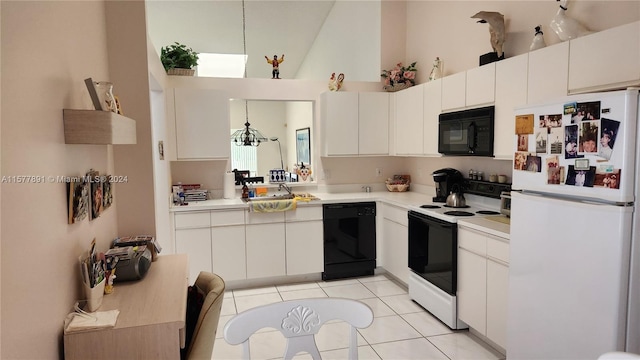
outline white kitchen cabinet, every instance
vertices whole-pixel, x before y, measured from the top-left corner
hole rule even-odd
[[[438,152],[438,144],[439,116],[442,110],[441,108],[442,96],[442,79],[438,79],[424,83],[423,92],[424,97],[423,104],[423,154],[430,156],[441,156]]]
[[[314,273],[318,273],[324,271],[324,264],[323,249],[324,241],[323,237],[322,206],[307,206],[303,207],[299,207],[294,211],[285,212],[286,254],[286,271],[287,275],[294,275]]]
[[[177,160],[225,159],[230,157],[230,134],[229,97],[225,92],[220,90],[185,88],[174,88],[175,100],[175,127]]]
[[[444,112],[452,110],[464,108],[466,105],[466,73],[465,71],[446,76],[442,78],[442,111]]]
[[[527,82],[528,54],[524,54],[496,62],[495,92],[494,145],[494,155],[496,159],[513,159],[513,147],[515,134],[514,117],[514,108],[518,106],[526,105],[527,101]]]
[[[389,135],[388,131],[389,125],[389,111],[390,97],[389,93],[383,92],[362,92],[358,94],[359,98],[359,102],[358,107],[359,111],[358,124],[359,131],[358,142],[359,146],[358,151],[359,155],[389,155]]]
[[[211,245],[212,271],[228,281],[235,280],[242,280],[247,278],[246,269],[246,257],[244,212],[241,208],[236,210],[212,210],[210,214],[211,226]]]
[[[569,76],[568,81],[569,93],[577,93],[601,91],[626,87],[640,84],[640,21],[631,23],[581,37],[569,42]]]
[[[247,278],[250,279],[275,276],[282,276],[286,275],[285,252],[285,228],[283,223],[266,223],[268,224],[246,225],[246,244]]]
[[[175,243],[176,253],[185,253],[188,255],[189,272],[189,284],[193,283],[201,271],[212,272],[211,245],[211,235],[210,230],[207,226],[206,228],[176,229],[175,236]]]
[[[391,205],[383,204],[382,207],[383,221],[382,228],[383,230],[382,239],[383,266],[386,271],[405,284],[408,284],[410,270],[408,266],[408,225],[407,210],[402,208],[396,207]]]
[[[533,51],[529,52],[528,67],[528,82],[527,103],[532,104],[566,96],[568,85],[569,42],[564,42]]]
[[[496,61],[476,68],[470,69],[466,71],[466,88],[465,105],[468,107],[476,107],[482,105],[486,106],[495,102],[495,87]]]
[[[395,155],[421,155],[423,152],[423,131],[424,121],[423,110],[424,96],[423,91],[424,85],[420,84],[395,93]]]
[[[359,150],[358,103],[358,92],[326,92],[321,94],[322,145],[322,152],[324,156],[350,156],[358,155]]]
[[[457,297],[459,318],[481,334],[501,347],[506,348],[506,331],[509,247],[507,239],[500,238],[475,230],[466,228],[459,223],[458,232],[458,288]]]

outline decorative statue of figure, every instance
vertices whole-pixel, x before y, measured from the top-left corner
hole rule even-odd
[[[330,91],[337,91],[341,89],[343,80],[344,80],[344,74],[340,73],[336,79],[335,74],[336,73],[332,73],[328,85]]]
[[[564,14],[568,8],[567,6],[568,0],[555,0],[560,2],[559,8],[556,14],[553,18],[550,24],[551,29],[557,34],[561,41],[566,41],[591,33],[591,32],[576,20]]]
[[[433,63],[433,67],[430,73],[428,80],[430,81],[438,79],[442,77],[442,69],[443,65],[441,60],[437,56]]]
[[[532,42],[530,46],[530,51],[531,51],[546,47],[546,44],[543,36],[543,32],[541,30],[541,25],[539,25],[535,27],[535,34]]]
[[[283,62],[284,60],[284,53],[279,60],[276,54],[275,56],[274,54],[273,59],[269,59],[266,55],[265,58],[268,63],[272,65],[272,79],[280,79],[279,76],[279,64]]]
[[[492,48],[497,54],[498,58],[501,58],[503,55],[503,45],[506,38],[504,22],[504,17],[501,13],[495,12],[480,11],[470,18],[480,19],[477,23],[489,23],[490,40]]]

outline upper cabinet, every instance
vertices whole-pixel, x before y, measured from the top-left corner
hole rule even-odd
[[[476,107],[493,103],[495,92],[495,62],[462,72],[447,76],[442,79],[442,110],[447,111],[469,107]]]
[[[442,156],[438,152],[438,144],[439,116],[442,110],[441,108],[442,96],[442,79],[437,79],[424,84],[423,91],[424,98],[423,105],[423,154],[429,156]]]
[[[230,131],[229,108],[229,96],[223,91],[219,90],[188,88],[174,88],[175,102],[175,128],[177,160],[227,159],[230,155]]]
[[[567,96],[569,49],[569,42],[564,42],[533,51],[529,52],[528,79],[528,97],[527,102],[531,104]]]
[[[395,93],[395,155],[423,155],[423,131],[424,122],[423,111],[424,93],[423,95],[424,84],[420,84]]]
[[[65,144],[136,144],[136,121],[110,111],[64,109],[63,113]]]
[[[635,22],[578,38],[569,42],[569,78],[568,83],[569,93],[589,92],[619,88],[640,84],[640,21]]]
[[[527,104],[527,79],[528,55],[525,54],[503,60],[496,63],[495,84],[494,153],[495,159],[512,159],[513,155],[513,143],[515,134],[514,119],[514,108]]]
[[[388,155],[389,151],[388,125],[389,121],[389,94],[382,92],[326,92],[321,95],[322,145],[322,156]]]
[[[476,106],[480,106],[494,103],[495,97],[495,84],[496,64],[495,62],[471,69],[466,71],[466,107]]]

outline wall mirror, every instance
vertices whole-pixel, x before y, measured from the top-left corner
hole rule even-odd
[[[250,146],[239,146],[230,140],[232,162],[231,169],[250,170],[252,176],[264,176],[267,184],[269,170],[283,167],[287,171],[293,171],[298,156],[297,135],[308,136],[308,142],[303,142],[301,146],[308,145],[308,151],[301,153],[312,161],[313,157],[311,145],[311,138],[313,134],[313,101],[287,101],[230,99],[230,119],[231,134],[237,130],[245,127],[246,113],[251,128],[259,131],[267,140],[256,147]],[[309,164],[305,161],[305,166]]]

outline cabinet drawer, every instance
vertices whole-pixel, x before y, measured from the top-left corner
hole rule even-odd
[[[408,221],[407,210],[402,208],[396,207],[394,206],[384,205],[383,210],[383,217],[387,219],[402,225],[408,226]]]
[[[271,223],[284,222],[285,217],[284,212],[265,213],[247,212],[246,215],[246,224],[256,224]]]
[[[299,207],[294,211],[289,211],[285,212],[285,218],[287,222],[299,221],[322,220],[323,210],[321,206],[305,206],[303,207]]]
[[[193,228],[210,227],[210,216],[209,211],[203,211],[201,212],[177,213],[174,218],[175,222],[175,229],[186,228]]]
[[[507,242],[492,238],[487,238],[487,256],[500,260],[506,263],[510,262],[509,261],[509,245]]]
[[[458,228],[458,245],[459,247],[470,251],[482,256],[486,256],[487,248],[487,237],[481,234],[471,230],[460,228]]]
[[[240,225],[244,225],[244,215],[245,211],[241,209],[242,210],[212,210],[210,216],[210,225],[213,226]]]

